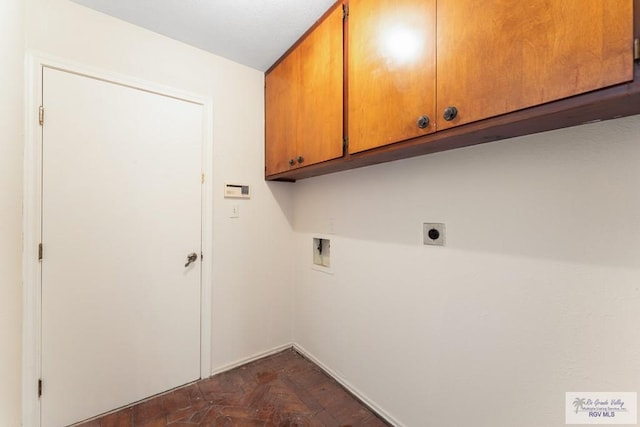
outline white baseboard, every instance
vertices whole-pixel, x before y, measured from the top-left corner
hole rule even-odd
[[[228,371],[235,368],[265,357],[275,354],[287,349],[295,347],[293,343],[289,343],[267,350],[260,352],[248,357],[240,359],[234,362],[212,369],[211,376],[224,372]]]
[[[398,427],[406,427],[356,388],[317,358],[297,343],[293,343],[293,348],[302,355],[317,365],[346,389],[370,408],[386,421],[392,425]]]

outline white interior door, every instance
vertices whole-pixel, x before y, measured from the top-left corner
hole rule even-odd
[[[91,417],[191,381],[200,378],[201,208],[201,158],[203,139],[203,105],[50,68],[43,68],[43,102],[45,113],[43,140],[42,240],[44,249],[42,265],[42,369],[41,425],[47,427],[60,427]],[[198,260],[185,268],[189,253],[197,253]]]

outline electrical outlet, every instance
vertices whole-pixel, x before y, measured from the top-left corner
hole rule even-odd
[[[428,245],[445,246],[445,224],[441,223],[423,223],[423,241],[424,245]]]

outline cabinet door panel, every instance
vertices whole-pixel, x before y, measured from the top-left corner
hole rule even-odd
[[[350,0],[348,24],[348,133],[350,154],[435,132],[435,22],[436,0]],[[430,124],[422,129],[417,126],[418,117],[429,116]]]
[[[289,160],[293,159],[296,154],[296,142],[297,136],[300,80],[299,75],[299,53],[294,51],[265,77],[265,154],[266,176],[290,170]]]
[[[632,80],[633,76],[632,41],[633,35],[632,0],[533,0],[522,2],[503,0],[439,0],[437,7],[437,80],[438,128],[442,129],[494,116]],[[459,114],[451,121],[442,120],[443,111],[450,106],[455,106]]]
[[[341,157],[343,152],[343,12],[341,7],[336,7],[325,20],[304,39],[297,49],[300,55],[300,93],[297,129],[297,156],[304,157],[303,166]]]

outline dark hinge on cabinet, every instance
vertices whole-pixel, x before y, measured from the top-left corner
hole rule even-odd
[[[42,395],[42,379],[39,379],[38,382],[38,397],[39,399]]]
[[[347,154],[348,150],[348,138],[344,138],[343,141],[343,156]]]
[[[349,6],[347,5],[343,5],[343,20],[347,18],[349,15]]]
[[[43,257],[43,244],[41,243],[39,243],[38,248],[38,261],[42,261]]]
[[[634,60],[636,61],[640,60],[640,38],[636,38],[634,41]]]
[[[39,120],[39,125],[41,125],[42,126],[44,122],[44,108],[45,107],[41,106],[39,108],[39,116],[38,114]]]

